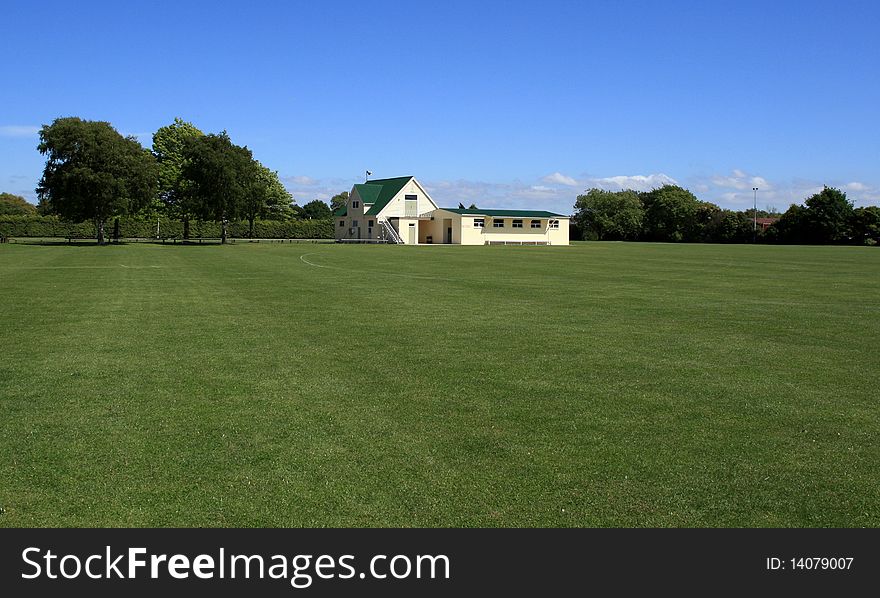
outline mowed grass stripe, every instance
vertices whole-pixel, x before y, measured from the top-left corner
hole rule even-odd
[[[878,522],[877,361],[872,352],[878,331],[878,260],[873,249],[592,243],[570,247],[456,247],[240,246],[1,247],[0,264],[4,358],[0,370],[0,444],[9,458],[0,463],[0,525],[520,526],[698,525],[873,526]]]

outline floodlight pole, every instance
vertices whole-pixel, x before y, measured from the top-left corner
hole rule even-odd
[[[753,187],[752,189],[754,193],[754,201],[753,216],[754,220],[753,233],[753,243],[756,243],[757,233],[757,203],[756,199],[757,195],[758,187]]]

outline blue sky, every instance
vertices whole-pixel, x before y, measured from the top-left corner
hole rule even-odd
[[[346,190],[370,168],[376,177],[415,174],[441,205],[475,202],[482,207],[531,207],[569,212],[578,193],[589,187],[642,189],[673,181],[722,206],[739,209],[752,205],[752,186],[759,186],[758,205],[784,209],[827,184],[842,188],[857,205],[880,204],[880,2],[703,1],[501,2],[178,2],[5,2],[0,120],[0,189],[31,199],[45,161],[36,150],[38,127],[64,115],[106,121],[149,146],[152,132],[179,116],[209,133],[223,130],[281,176],[300,204]]]

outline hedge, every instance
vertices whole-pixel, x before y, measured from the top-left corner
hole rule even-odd
[[[52,216],[0,216],[0,236],[9,237],[69,237],[92,238],[97,237],[93,222],[72,223],[63,221]],[[332,221],[328,219],[320,220],[291,220],[287,221],[257,220],[254,224],[254,238],[333,238],[333,230]],[[156,219],[148,219],[133,217],[120,217],[120,237],[152,238],[156,236]],[[192,220],[190,224],[190,237],[221,237],[221,227],[219,223]],[[159,218],[159,236],[164,237],[183,237],[183,225],[181,221]],[[229,222],[228,229],[231,238],[248,238],[249,224],[245,221]],[[112,219],[105,226],[105,234],[112,238],[114,230],[114,223]]]

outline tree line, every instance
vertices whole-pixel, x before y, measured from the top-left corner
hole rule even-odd
[[[880,207],[872,206],[855,208],[842,190],[828,187],[806,199],[803,205],[794,204],[783,214],[757,210],[757,218],[773,217],[775,221],[767,228],[755,227],[755,210],[734,211],[721,208],[713,203],[701,201],[688,190],[676,185],[665,185],[642,193],[634,190],[610,191],[594,188],[577,197],[572,220],[574,236],[589,240],[737,243],[754,242],[776,243],[876,245],[880,240]]]
[[[190,220],[218,223],[221,242],[225,243],[229,235],[228,224],[240,220],[248,222],[248,236],[253,237],[256,220],[329,219],[332,208],[318,199],[300,207],[280,181],[277,173],[262,165],[247,147],[236,145],[226,132],[205,134],[191,123],[178,119],[154,132],[152,149],[145,149],[135,137],[122,135],[107,122],[65,117],[41,128],[38,149],[47,159],[37,190],[39,214],[56,215],[68,221],[92,221],[99,244],[105,242],[107,221],[127,215],[145,215],[170,218],[182,222],[182,237],[190,238]],[[9,214],[26,214],[28,209],[16,200],[8,199]]]

